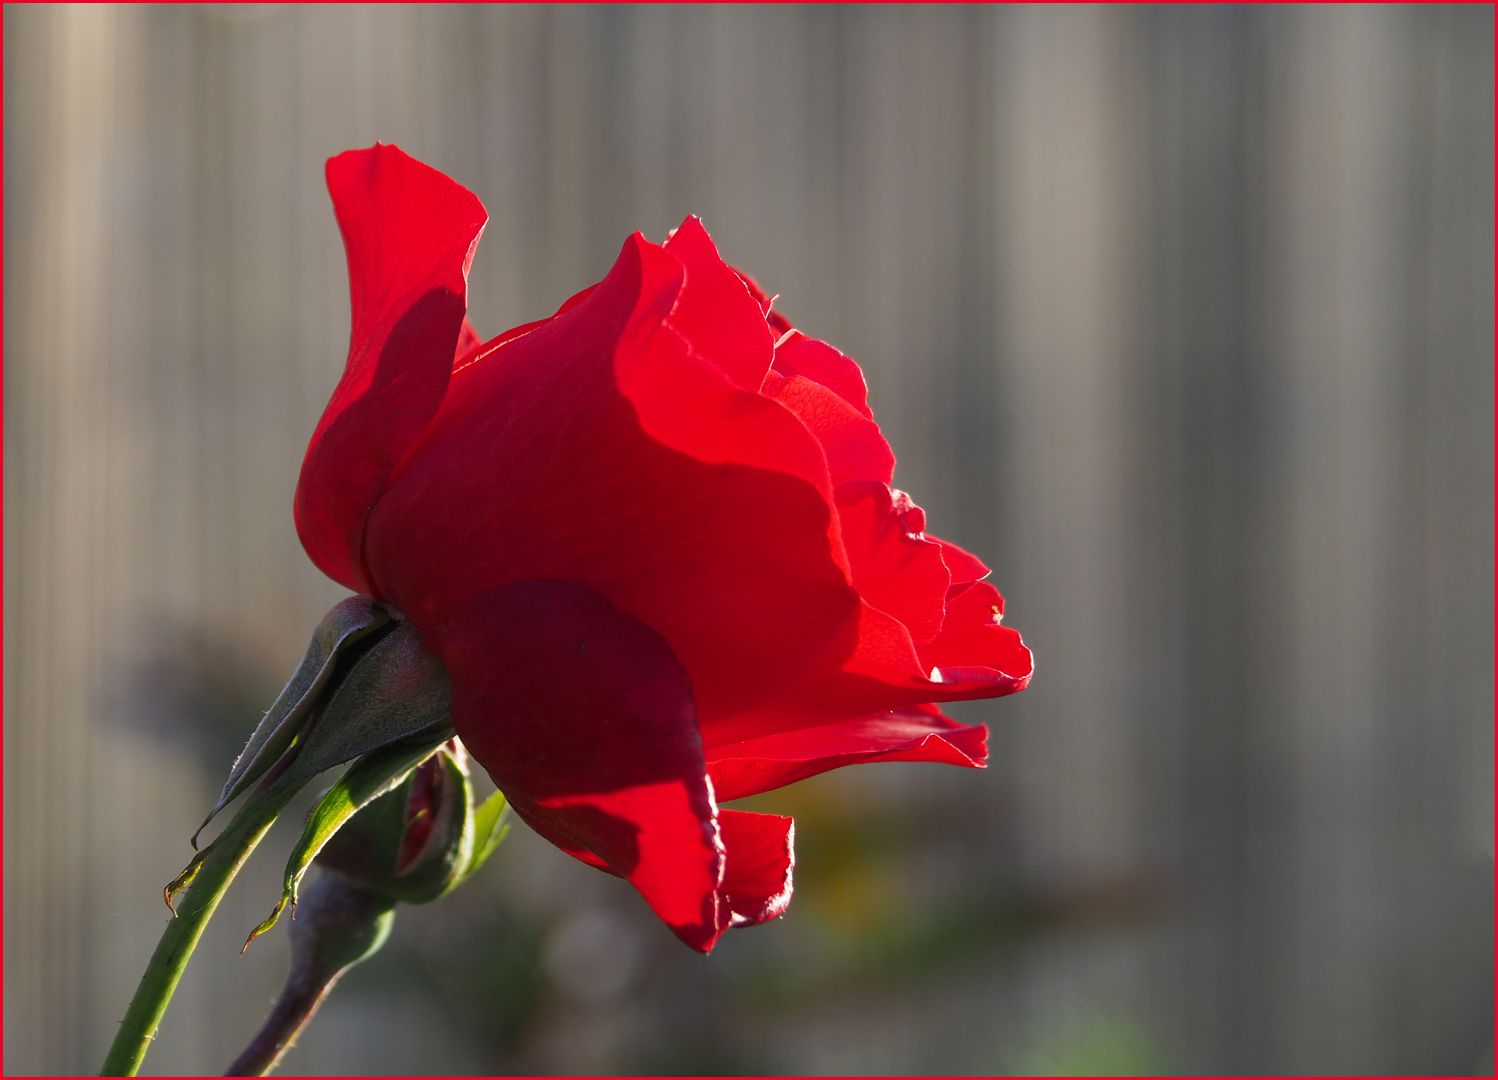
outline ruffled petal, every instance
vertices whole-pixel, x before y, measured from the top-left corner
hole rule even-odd
[[[987,729],[983,725],[965,726],[943,716],[934,706],[915,707],[708,748],[708,768],[717,798],[727,800],[759,794],[835,768],[877,761],[926,761],[978,768],[985,766]]]
[[[669,324],[650,338],[621,343],[614,362],[619,387],[634,407],[642,429],[663,444],[705,463],[746,465],[771,470],[799,478],[816,489],[831,507],[832,487],[825,455],[816,438],[788,409],[756,392],[736,388],[718,367],[701,359],[692,345]],[[828,515],[828,537],[834,557],[843,565],[836,516]]]
[[[717,368],[696,357],[665,321],[681,292],[682,268],[674,256],[637,236],[628,241],[608,279],[573,308],[500,346],[457,373],[424,442],[399,471],[368,521],[367,560],[379,589],[423,629],[446,621],[474,594],[518,580],[569,580],[587,585],[664,637],[691,677],[698,713],[704,717],[742,712],[789,689],[821,660],[858,617],[859,599],[849,583],[820,447],[800,422],[777,403],[733,386]]]
[[[710,747],[786,731],[832,723],[901,706],[935,700],[937,687],[926,676],[908,631],[898,620],[861,600],[857,619],[800,683],[761,705],[727,717],[701,717],[704,742]]]
[[[469,751],[483,764],[518,814],[554,843],[585,861],[629,880],[666,924],[687,944],[706,951],[720,933],[716,893],[723,876],[723,854],[687,675],[660,636],[586,587],[566,582],[530,580],[480,594],[432,635],[453,680],[453,723]]]
[[[772,701],[731,718],[702,720],[704,742],[710,749],[763,736],[839,723],[846,720],[933,703],[996,697],[1022,690],[1028,683],[1032,666],[1029,652],[1015,632],[993,622],[987,601],[998,593],[981,582],[972,586],[948,608],[942,633],[918,654],[907,630],[898,620],[865,602],[851,643],[840,643],[804,681]],[[984,603],[970,607],[955,606],[972,595]]]
[[[792,875],[794,864],[794,831],[792,818],[731,810],[718,810],[721,839],[727,853],[723,879],[719,889],[718,919],[720,928],[739,927],[759,924],[781,916],[789,905],[792,895]]]
[[[773,369],[785,377],[800,375],[827,387],[842,398],[865,418],[872,419],[873,415],[867,403],[867,386],[860,368],[855,361],[826,343],[795,332],[780,342],[775,351]]]
[[[1017,672],[1029,671],[1029,650],[1014,645],[1017,633],[1001,625],[1005,600],[994,586],[985,582],[979,582],[947,605],[947,617],[941,635],[920,650],[923,663],[940,667],[980,664]]]
[[[1028,686],[1035,669],[1035,659],[1020,638],[1019,632],[998,624],[1004,614],[1004,599],[994,587],[980,581],[947,605],[947,620],[936,640],[921,649],[921,662],[932,667],[932,678],[941,682],[942,694],[938,701],[955,701],[963,697],[997,697],[1002,694],[1015,694]]]
[[[694,353],[719,369],[735,385],[746,390],[757,390],[770,366],[775,344],[761,307],[750,294],[740,276],[722,261],[714,244],[698,217],[690,216],[673,233],[664,247],[685,266],[685,285],[678,306],[669,319],[673,327],[690,342]]]
[[[786,377],[772,371],[766,374],[760,393],[784,406],[795,414],[820,443],[826,458],[831,482],[834,487],[854,481],[873,480],[885,485],[890,482],[895,464],[894,455],[876,424],[831,390],[821,384],[799,375]]]
[[[328,160],[327,181],[346,247],[352,304],[350,347],[345,371],[314,433],[302,467],[294,505],[298,533],[309,556],[329,577],[354,590],[369,591],[360,545],[368,513],[397,468],[417,444],[444,397],[465,316],[468,268],[487,215],[476,197],[444,175],[408,157],[396,147],[377,144],[371,149],[347,152]]]
[[[979,558],[956,545],[927,533],[924,538],[938,545],[941,549],[943,560],[951,576],[951,585],[948,592],[949,601],[965,590],[974,583],[988,576],[991,571]]]
[[[855,587],[865,601],[903,623],[916,647],[933,640],[941,629],[950,577],[940,546],[920,536],[925,517],[901,492],[898,497],[882,481],[847,483],[837,489],[836,496],[843,536]]]
[[[736,268],[731,268],[743,283],[760,308],[773,335],[778,338],[794,329],[789,320],[773,308],[774,298],[768,295],[751,276]]]

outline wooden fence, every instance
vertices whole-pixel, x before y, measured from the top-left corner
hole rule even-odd
[[[986,555],[1039,664],[1029,692],[963,713],[991,723],[994,766],[985,776],[891,767],[815,784],[931,826],[885,874],[900,896],[1061,896],[1051,911],[1101,911],[926,981],[835,980],[791,1010],[742,1006],[725,988],[777,942],[812,941],[814,860],[787,922],[734,940],[725,959],[689,966],[640,923],[644,952],[674,983],[572,1012],[544,976],[516,1031],[485,1047],[421,993],[371,987],[367,1008],[331,1008],[292,1071],[699,1069],[702,1060],[640,1050],[705,1030],[754,1071],[871,1073],[1158,1069],[1223,1072],[1467,1072],[1491,1052],[1493,745],[1493,29],[1491,8],[383,7],[7,5],[5,45],[5,1066],[9,1073],[94,1071],[165,916],[157,898],[232,753],[237,722],[267,704],[337,591],[299,550],[289,508],[302,451],[341,366],[348,321],[343,255],[321,179],[326,156],[379,139],[396,143],[474,189],[492,215],[473,272],[473,318],[485,335],[540,316],[604,272],[630,230],[659,239],[687,213],[701,214],[726,256],[761,279],[792,318],[864,364],[874,407],[935,530]],[[273,894],[274,852],[253,867],[219,915],[147,1064],[152,1070],[216,1073],[237,1051],[281,977],[284,941],[233,954]],[[522,837],[507,871],[539,916],[587,901],[634,918],[635,900]],[[435,908],[410,922],[438,935]]]

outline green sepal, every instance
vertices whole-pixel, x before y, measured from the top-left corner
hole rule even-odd
[[[258,816],[268,807],[273,807],[272,819],[289,799],[306,783],[305,779],[289,780],[283,773],[269,775],[256,791],[239,808],[219,837],[230,834],[241,825]],[[193,881],[209,856],[215,851],[219,838],[197,851],[184,870],[165,887],[163,893],[166,904],[176,914],[174,903],[175,897]]]
[[[410,904],[426,903],[443,896],[459,882],[472,859],[475,841],[472,789],[461,744],[455,740],[422,765],[399,788],[370,803],[324,847],[317,864]],[[426,805],[415,805],[419,783]]]
[[[252,931],[245,943],[245,947],[258,936],[272,928],[288,903],[295,905],[298,885],[307,868],[330,838],[362,808],[401,785],[419,765],[437,751],[445,739],[428,739],[410,739],[383,747],[361,758],[336,782],[311,811],[301,836],[288,861],[283,881],[283,894],[270,916]]]
[[[410,740],[436,746],[452,737],[450,680],[443,663],[421,648],[420,633],[408,623],[401,622],[359,658],[306,730],[289,765],[287,778],[307,780],[325,771],[386,746]]]
[[[163,890],[164,899],[169,909],[176,915],[174,903],[176,896],[184,889],[189,886],[200,870],[203,863],[215,848],[211,843],[208,847],[197,852],[189,863],[179,875],[166,885]]]
[[[511,825],[508,819],[508,804],[503,792],[496,790],[473,812],[473,832],[474,840],[471,856],[453,885],[464,882],[485,863],[509,833]]]
[[[279,761],[313,716],[315,703],[334,672],[341,652],[390,621],[391,615],[369,596],[354,596],[337,604],[315,630],[302,662],[265,715],[234,764],[219,798],[191,839],[195,847],[198,834],[224,808]]]

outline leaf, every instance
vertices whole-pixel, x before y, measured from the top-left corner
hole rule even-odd
[[[194,848],[199,834],[217,814],[271,768],[293,743],[312,715],[315,702],[334,671],[341,651],[390,621],[389,614],[369,596],[355,596],[342,601],[331,610],[314,633],[302,662],[258,726],[234,764],[219,799],[192,837]]]
[[[363,807],[403,783],[412,771],[435,752],[445,740],[428,738],[387,745],[363,757],[348,770],[321,799],[309,815],[301,836],[288,861],[283,881],[283,894],[270,916],[252,931],[245,943],[245,948],[257,937],[273,927],[288,903],[295,905],[298,885],[307,868],[320,850],[345,822]]]

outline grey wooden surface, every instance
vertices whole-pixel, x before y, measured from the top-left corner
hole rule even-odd
[[[993,766],[985,775],[888,766],[801,785],[804,886],[784,923],[736,936],[709,962],[679,955],[624,888],[519,835],[483,886],[406,917],[396,934],[421,979],[372,960],[288,1061],[291,1072],[709,1070],[865,1073],[1046,1071],[1469,1072],[1492,1062],[1493,582],[1493,27],[1490,7],[1263,8],[99,7],[5,7],[5,1069],[11,1074],[93,1072],[166,915],[157,900],[254,710],[265,707],[338,591],[301,554],[289,512],[301,453],[342,364],[348,317],[342,250],[321,180],[326,156],[379,139],[394,142],[473,188],[492,215],[473,273],[472,310],[481,334],[539,317],[604,272],[628,231],[658,238],[691,211],[803,328],[859,359],[908,488],[939,531],[985,555],[1039,663],[1030,691],[962,713],[991,723]],[[1010,947],[906,974],[851,967],[816,928],[817,799],[913,822],[914,839],[873,872],[915,918],[979,895],[1054,896],[1068,916]],[[280,981],[286,954],[277,934],[234,957],[274,895],[275,842],[220,910],[146,1068],[214,1074],[238,1051]],[[530,1004],[498,1035],[442,966],[493,903],[540,926]],[[768,954],[791,982],[812,966],[828,978],[781,1010],[736,995]],[[616,967],[578,980],[567,946]],[[970,915],[974,941],[997,924],[981,907]]]

